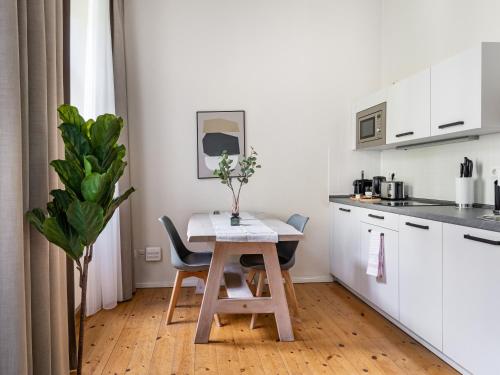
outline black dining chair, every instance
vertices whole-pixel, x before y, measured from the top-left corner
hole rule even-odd
[[[294,315],[298,318],[298,304],[294,287],[289,271],[295,265],[295,254],[299,241],[279,241],[276,245],[282,275],[285,281],[285,288],[288,296],[288,300],[294,311]],[[240,264],[244,267],[250,269],[247,278],[247,282],[251,285],[256,275],[258,275],[257,288],[256,286],[255,296],[261,296],[263,291],[265,278],[266,276],[263,256],[259,254],[246,254],[240,257]],[[286,222],[300,232],[303,233],[309,218],[298,214],[293,214]],[[251,330],[255,327],[256,314],[253,314],[250,326]]]
[[[171,261],[172,265],[177,271],[174,285],[168,309],[166,324],[170,324],[172,320],[173,314],[181,290],[183,278],[191,277],[196,277],[201,279],[206,283],[211,260],[212,256],[212,252],[193,252],[186,248],[180,237],[178,232],[170,218],[166,216],[162,216],[159,220],[164,226],[171,240]],[[221,326],[219,318],[217,314],[215,314],[216,325]]]

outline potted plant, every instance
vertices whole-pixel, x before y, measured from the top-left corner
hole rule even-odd
[[[84,343],[84,320],[86,313],[86,300],[88,268],[93,256],[93,245],[119,205],[135,191],[132,187],[120,196],[115,196],[116,184],[122,175],[127,164],[123,159],[126,153],[125,146],[116,144],[123,126],[122,118],[109,114],[100,115],[96,120],[84,120],[75,107],[68,105],[61,105],[57,110],[62,123],[59,127],[64,142],[65,160],[54,160],[50,163],[64,185],[64,189],[56,189],[51,191],[52,200],[47,203],[47,215],[41,208],[35,208],[27,213],[28,220],[47,240],[61,248],[75,263],[80,275],[79,284],[82,291],[81,295],[77,374],[81,375]]]
[[[227,185],[231,191],[233,200],[232,207],[232,212],[231,225],[239,225],[240,220],[239,215],[239,200],[242,186],[248,183],[250,178],[254,174],[256,169],[261,167],[261,165],[257,164],[257,153],[252,147],[251,150],[250,155],[239,161],[240,171],[237,176],[231,176],[232,172],[236,169],[232,167],[232,163],[227,152],[223,151],[221,155],[221,159],[219,163],[219,168],[214,170],[213,174],[221,180],[221,183]],[[238,181],[235,185],[234,180]]]

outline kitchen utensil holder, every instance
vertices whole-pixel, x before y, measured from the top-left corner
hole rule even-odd
[[[455,203],[458,208],[469,208],[473,207],[474,199],[474,181],[472,177],[456,177],[456,194]]]

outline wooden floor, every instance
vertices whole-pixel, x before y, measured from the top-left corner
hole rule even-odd
[[[220,316],[224,326],[220,328],[213,326],[210,344],[193,345],[193,339],[201,296],[194,294],[194,288],[184,288],[171,325],[165,325],[167,305],[172,288],[139,289],[132,301],[120,304],[113,310],[99,312],[86,321],[87,332],[84,365],[84,374],[286,374],[457,374],[453,369],[336,283],[296,284],[297,296],[300,304],[301,322],[294,322],[295,342],[278,342],[273,315],[260,315],[255,330],[249,330],[250,315]]]

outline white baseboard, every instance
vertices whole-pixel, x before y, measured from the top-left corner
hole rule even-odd
[[[329,282],[333,281],[333,277],[329,273],[328,275],[306,276],[292,276],[293,283],[314,283]],[[136,282],[136,288],[150,288],[169,287],[173,287],[175,281],[158,281],[156,282]],[[188,278],[183,281],[183,287],[191,287],[196,286],[197,280],[196,278]]]

